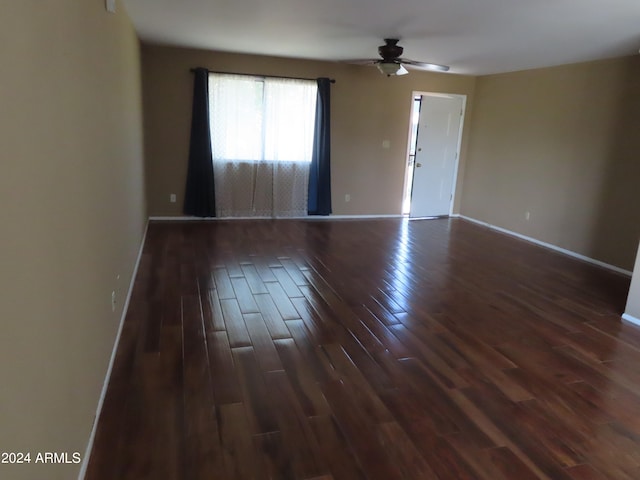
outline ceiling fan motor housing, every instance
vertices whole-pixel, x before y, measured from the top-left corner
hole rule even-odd
[[[397,45],[399,39],[385,39],[385,45],[379,46],[377,51],[384,61],[393,61],[398,59],[402,55],[403,51],[403,47]]]

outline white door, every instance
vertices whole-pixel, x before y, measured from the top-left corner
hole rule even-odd
[[[456,96],[439,96],[423,95],[421,102],[411,198],[410,217],[425,217],[449,215],[451,210],[460,136],[463,107],[463,98]]]

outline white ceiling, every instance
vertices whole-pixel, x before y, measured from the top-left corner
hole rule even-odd
[[[400,44],[405,47],[404,57],[416,60],[450,65],[453,73],[480,75],[636,54],[640,45],[640,0],[123,0],[139,35],[146,42],[224,51],[337,61],[362,58],[377,58],[377,48],[385,37],[401,38]]]

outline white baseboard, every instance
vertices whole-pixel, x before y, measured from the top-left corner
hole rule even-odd
[[[183,216],[150,216],[149,221],[200,221],[245,220],[261,220],[268,219],[287,220],[291,219],[304,220],[332,220],[355,219],[371,219],[394,218],[404,218],[404,216],[400,214],[391,214],[377,215],[331,215],[325,216],[313,215],[301,217],[265,217],[261,216],[257,217],[205,217]]]
[[[570,250],[565,249],[549,243],[500,227],[463,215],[455,215],[460,218],[508,235],[515,237],[575,258],[604,268],[630,277],[632,276],[632,272],[621,268],[586,256]]]
[[[203,220],[207,220],[210,218],[204,218],[185,216],[150,216],[148,221],[190,221]]]
[[[309,216],[304,218],[308,220],[338,220],[361,219],[368,219],[370,220],[375,219],[404,218],[404,215],[398,214],[373,214],[369,215],[341,215],[319,216]]]
[[[192,221],[201,222],[217,221],[230,220],[259,220],[272,219],[273,217],[258,216],[252,217],[208,217],[186,216],[150,216],[149,219],[151,221],[169,221],[188,222]]]
[[[626,313],[622,315],[622,319],[627,321],[628,322],[638,326],[640,326],[640,319],[636,317]]]
[[[138,254],[132,274],[130,284],[124,304],[117,333],[111,355],[98,403],[95,417],[89,439],[78,476],[78,480],[84,480],[86,473],[96,433],[98,423],[103,406],[112,372],[119,343],[122,331],[133,289],[144,247],[148,230],[149,222],[147,221],[140,245]]]
[[[412,217],[408,215],[407,214],[406,218],[411,221],[430,220],[444,220],[452,218],[456,218],[456,216],[452,215],[433,216],[419,217]]]

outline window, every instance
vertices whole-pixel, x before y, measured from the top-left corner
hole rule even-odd
[[[209,106],[211,142],[214,172],[216,213],[220,217],[282,217],[303,216],[307,215],[309,174],[313,148],[317,86],[316,81],[224,74],[209,74]]]
[[[259,77],[225,74],[210,74],[209,85],[211,137],[213,158],[215,162],[310,162],[313,142],[317,88],[315,81]]]

